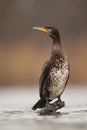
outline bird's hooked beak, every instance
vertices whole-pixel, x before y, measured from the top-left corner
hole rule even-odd
[[[33,29],[42,31],[48,34],[49,34],[50,30],[48,28],[42,27],[38,27],[34,26]]]

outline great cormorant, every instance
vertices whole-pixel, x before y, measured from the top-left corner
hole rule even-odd
[[[34,110],[36,110],[38,108],[45,108],[45,111],[50,112],[52,112],[54,108],[54,107],[56,103],[57,108],[62,108],[65,104],[63,100],[62,102],[60,97],[64,90],[66,86],[67,82],[69,78],[70,67],[65,53],[63,51],[61,43],[60,36],[58,29],[52,26],[46,26],[44,27],[33,27],[33,29],[39,30],[44,32],[46,33],[53,39],[53,43],[52,48],[51,55],[49,59],[44,65],[43,67],[41,76],[39,82],[39,88],[40,98],[38,102],[31,108]],[[54,104],[50,104],[50,100],[51,101],[56,98],[58,98],[58,99]]]

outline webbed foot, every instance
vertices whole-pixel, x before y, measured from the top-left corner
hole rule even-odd
[[[57,108],[60,109],[65,106],[65,102],[64,101],[58,102],[60,101],[56,101],[54,104],[55,107],[59,107]]]
[[[51,104],[47,103],[45,106],[45,112],[48,113],[55,111],[54,110],[54,106]]]
[[[54,112],[54,105],[52,104],[46,103],[45,107],[40,110],[39,113],[42,114],[52,114],[50,113]]]
[[[58,109],[60,109],[65,106],[65,102],[60,100],[56,100],[58,101],[54,102],[54,105],[58,107]]]

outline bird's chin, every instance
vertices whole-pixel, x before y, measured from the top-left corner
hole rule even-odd
[[[49,37],[53,39],[53,37],[50,33],[49,35],[48,33]]]

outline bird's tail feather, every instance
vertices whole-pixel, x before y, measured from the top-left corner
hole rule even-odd
[[[43,108],[44,107],[46,103],[46,99],[39,99],[38,103],[37,101],[36,103],[32,108],[32,110],[36,110],[38,108]]]

